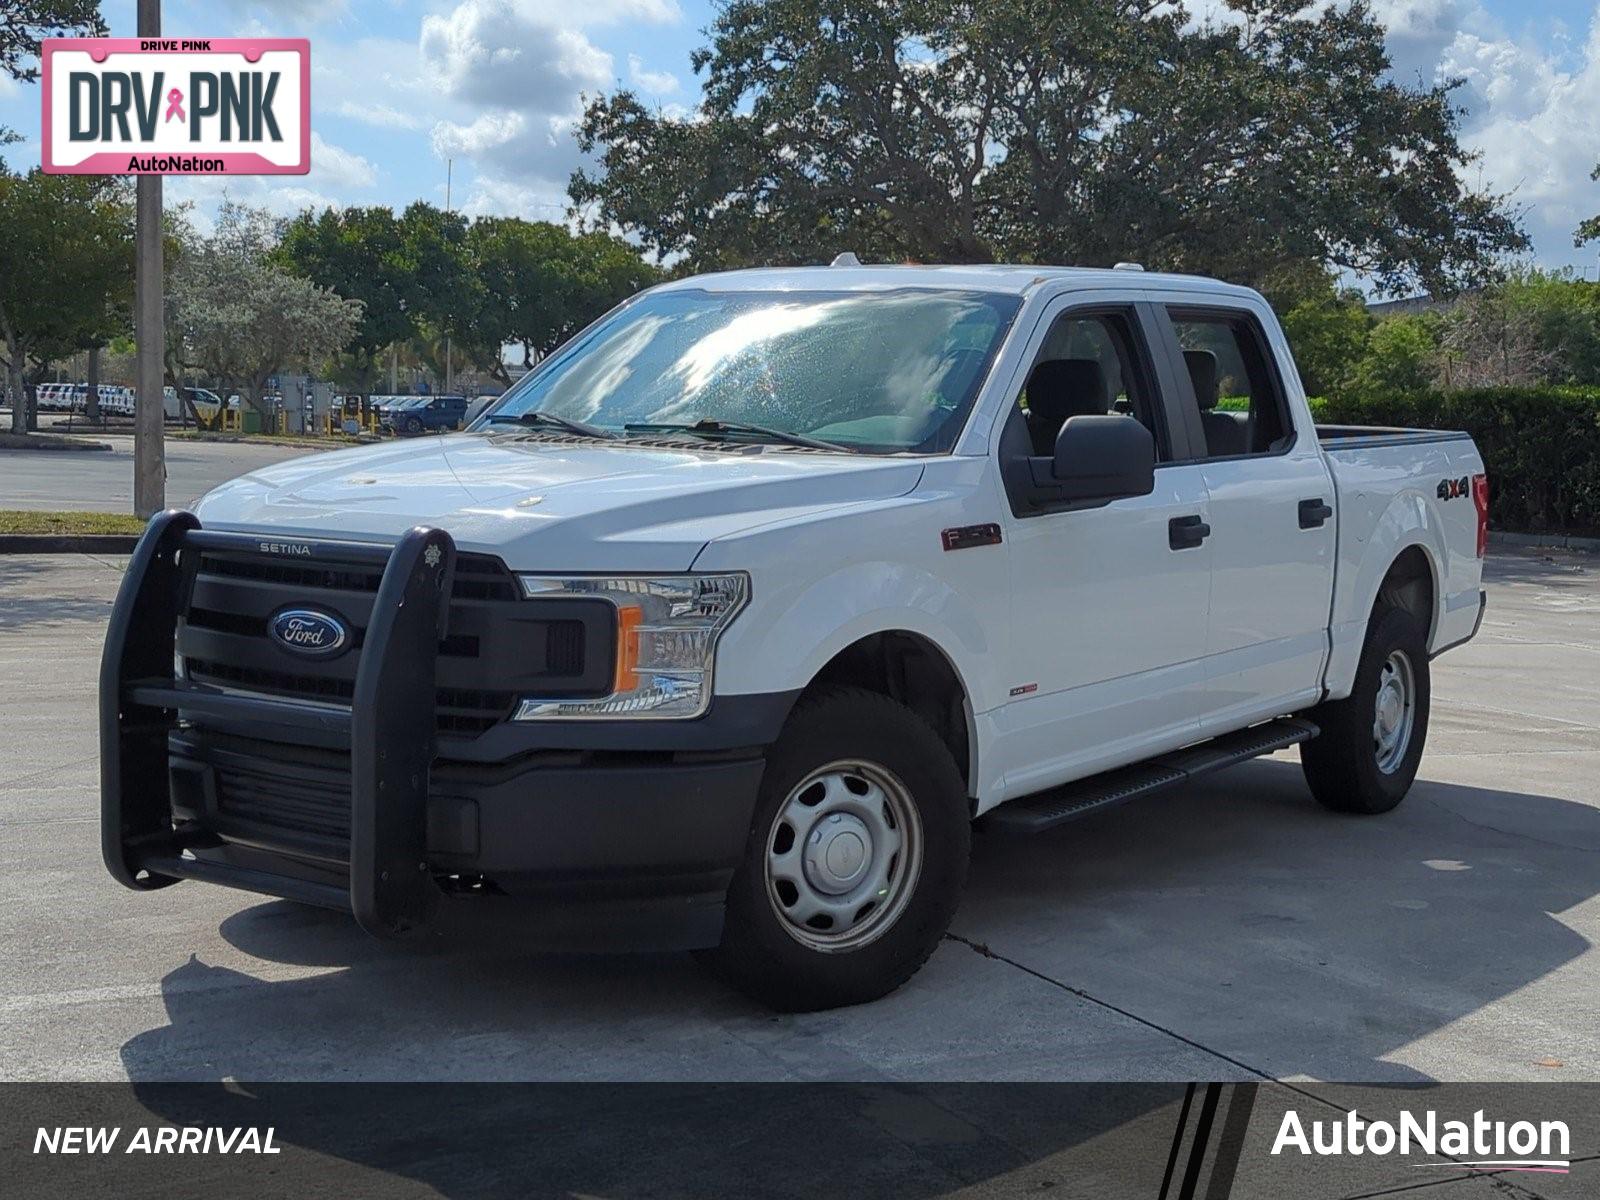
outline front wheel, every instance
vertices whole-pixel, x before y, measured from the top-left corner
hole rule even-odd
[[[1373,815],[1391,810],[1405,797],[1415,779],[1426,740],[1431,692],[1425,628],[1415,616],[1403,609],[1381,604],[1372,617],[1350,697],[1321,705],[1308,715],[1323,730],[1319,736],[1301,746],[1302,769],[1316,799],[1329,810]]]
[[[703,958],[733,986],[776,1010],[808,1011],[872,1001],[896,989],[922,967],[951,923],[965,878],[970,845],[970,823],[963,782],[948,748],[919,716],[886,696],[843,686],[801,700],[769,755],[745,856],[730,885],[723,941]]]

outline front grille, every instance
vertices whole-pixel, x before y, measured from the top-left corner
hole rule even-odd
[[[282,832],[327,842],[342,851],[349,845],[351,808],[349,775],[329,772],[319,776],[302,771],[292,775],[283,774],[265,762],[258,766],[230,765],[215,772],[217,811],[226,820],[270,831]]]
[[[355,678],[383,568],[345,562],[289,562],[258,554],[207,549],[183,560],[189,590],[176,642],[190,681],[280,697],[347,706],[353,701]],[[472,738],[510,717],[520,695],[594,696],[609,688],[616,622],[607,603],[588,599],[522,599],[516,578],[496,557],[457,554],[446,631],[439,644],[435,722],[438,735]],[[291,653],[268,634],[273,614],[290,607],[308,607],[335,615],[348,627],[348,649],[332,658],[315,659]]]

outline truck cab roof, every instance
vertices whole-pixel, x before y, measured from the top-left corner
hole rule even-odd
[[[779,267],[738,270],[699,275],[661,285],[653,291],[867,291],[912,288],[944,288],[1024,296],[1045,285],[1057,285],[1059,290],[1101,288],[1203,291],[1243,298],[1257,295],[1253,290],[1204,276],[1146,271],[1127,268],[1095,268],[1015,264],[939,265],[904,264],[900,265]]]

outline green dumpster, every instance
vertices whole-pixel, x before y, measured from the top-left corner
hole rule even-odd
[[[258,434],[262,432],[262,422],[260,413],[253,408],[245,407],[241,409],[241,420],[240,431],[245,434]]]

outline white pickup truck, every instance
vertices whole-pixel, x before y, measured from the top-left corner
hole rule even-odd
[[[305,457],[248,474],[153,522],[133,559],[109,629],[102,683],[104,857],[115,877],[138,889],[194,878],[342,908],[382,936],[436,928],[447,914],[528,911],[552,928],[586,916],[599,943],[697,947],[728,980],[769,1004],[794,1010],[869,1001],[907,981],[945,934],[962,891],[972,823],[1027,832],[1296,743],[1312,793],[1331,811],[1375,814],[1396,806],[1413,782],[1428,727],[1430,660],[1478,630],[1488,494],[1481,458],[1463,433],[1316,427],[1281,329],[1258,293],[1205,279],[1114,269],[835,266],[684,278],[638,295],[580,333],[459,435]]]

